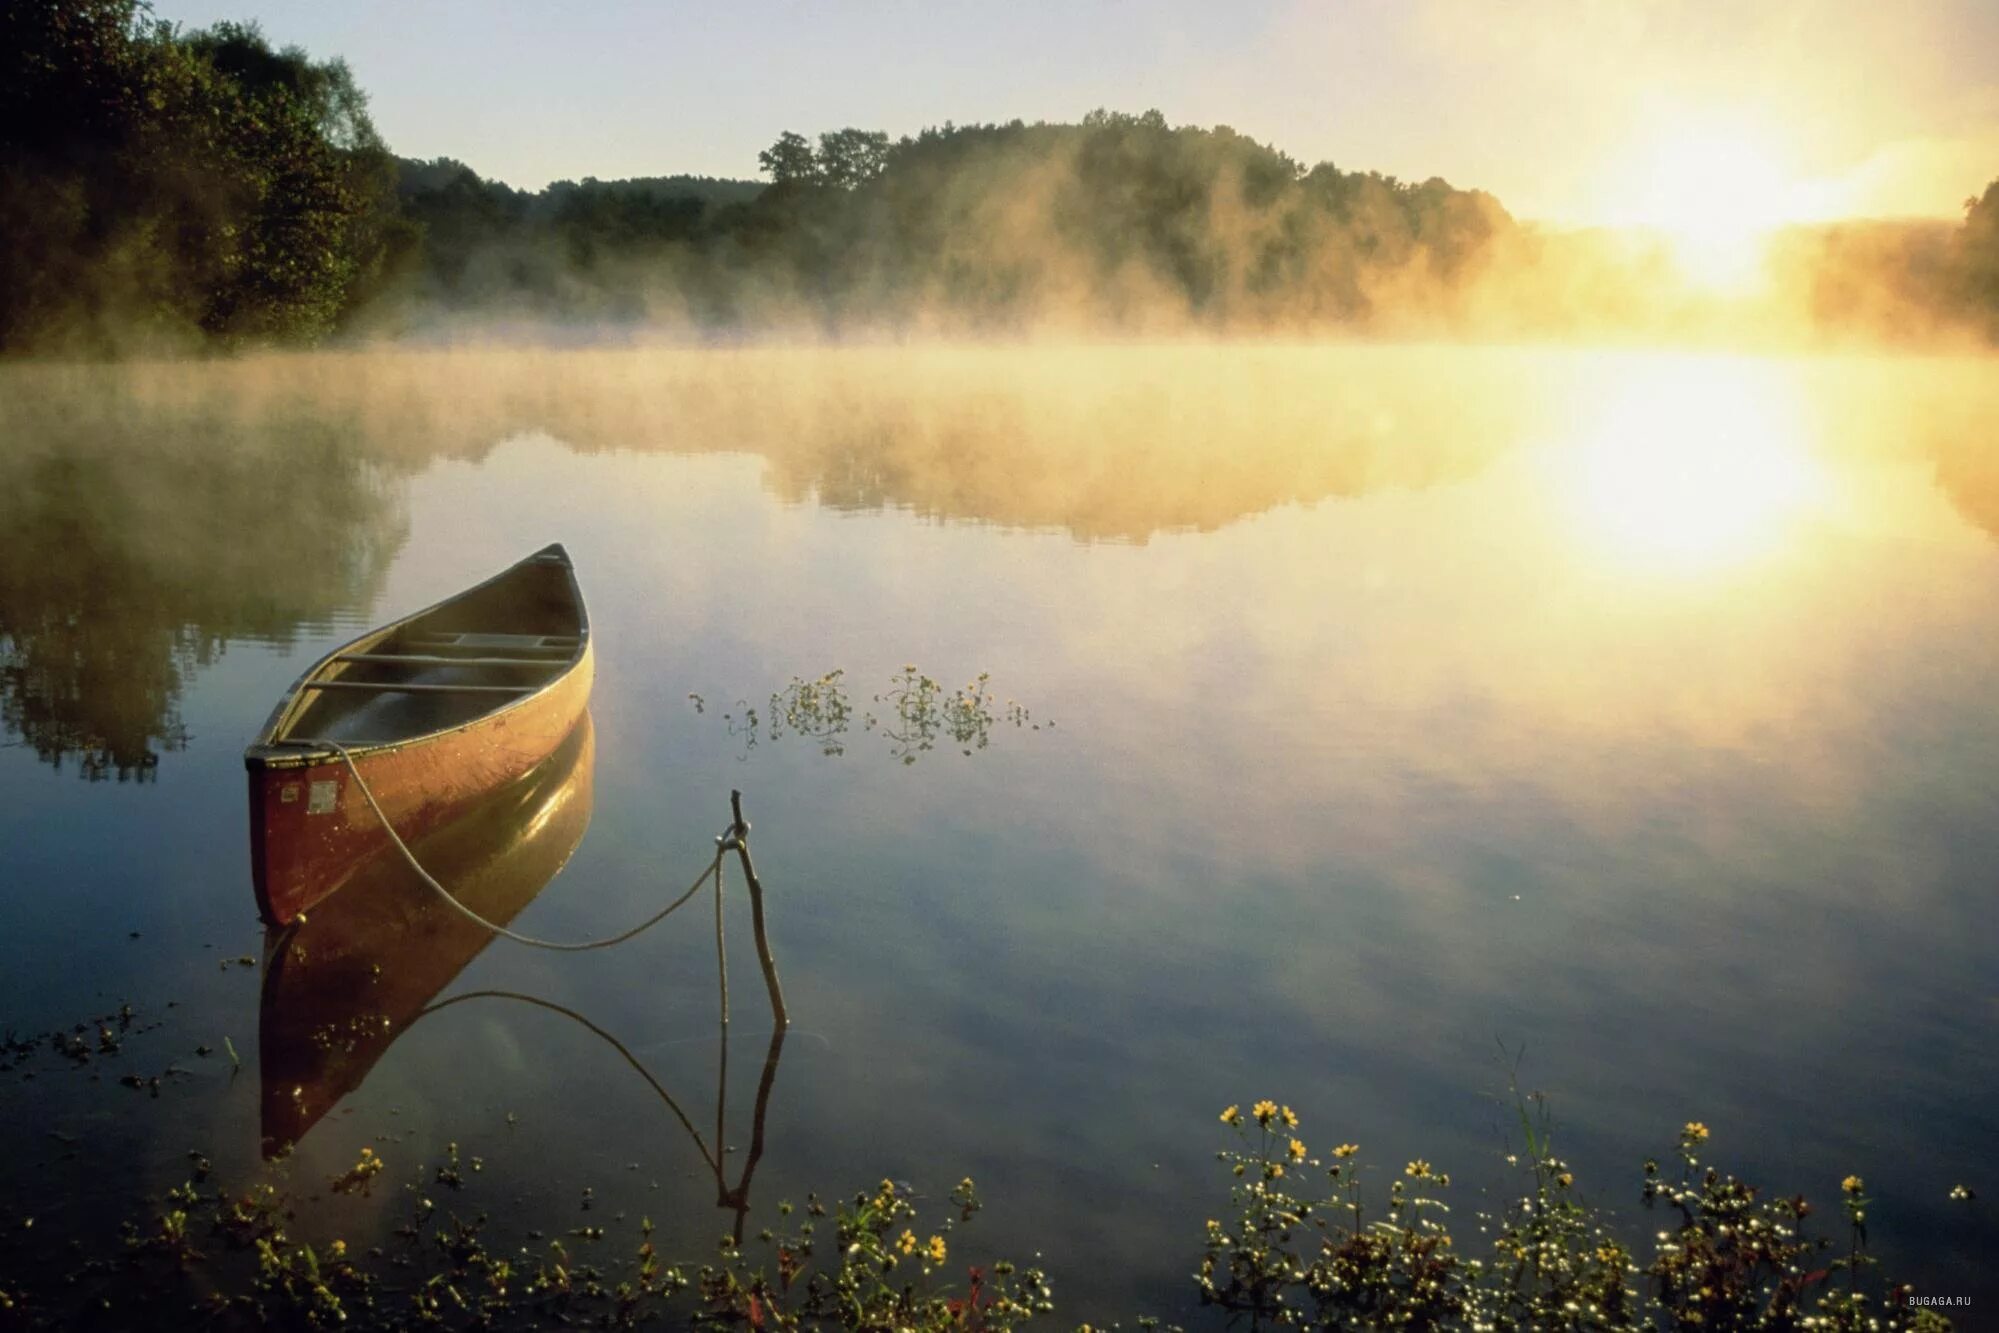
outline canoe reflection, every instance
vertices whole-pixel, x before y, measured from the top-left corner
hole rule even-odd
[[[389,1046],[494,937],[443,903],[392,849],[358,869],[344,889],[289,926],[268,928],[260,1020],[263,1155],[274,1157],[299,1140],[342,1097],[358,1087]],[[418,841],[411,850],[466,906],[502,926],[517,916],[560,871],[582,839],[591,817],[594,730],[587,712],[567,740],[538,767],[484,799],[464,817]]]
[[[781,1018],[772,1028],[755,1097],[750,1144],[734,1184],[725,1175],[729,1037],[725,976],[720,982],[720,1035],[714,1138],[707,1141],[677,1100],[621,1041],[580,1013],[549,1000],[512,991],[482,990],[435,998],[492,941],[493,934],[445,905],[392,849],[359,869],[343,890],[288,926],[268,928],[260,1020],[263,1154],[272,1159],[291,1149],[342,1098],[356,1089],[398,1036],[429,1014],[472,1001],[509,1001],[562,1015],[606,1044],[652,1089],[692,1141],[717,1185],[717,1205],[732,1212],[735,1240],[743,1236],[751,1182],[764,1150],[766,1116],[786,1033]],[[468,907],[499,926],[509,924],[563,868],[587,830],[592,810],[593,724],[587,712],[572,734],[543,765],[489,797],[468,815],[411,846],[416,858]]]

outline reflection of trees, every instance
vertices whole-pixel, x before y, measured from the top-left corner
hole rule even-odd
[[[144,778],[185,739],[177,705],[189,679],[238,637],[282,644],[367,601],[405,533],[403,518],[391,494],[355,451],[320,431],[274,420],[255,432],[204,432],[196,420],[162,423],[92,413],[58,395],[28,411],[0,410],[0,427],[14,448],[0,460],[0,725],[53,765],[74,757],[86,778]]]
[[[1961,515],[1993,539],[1999,542],[1999,455],[1991,448],[1987,431],[1980,430],[1952,447],[1938,448],[1933,453],[1937,483]]]
[[[1143,541],[1163,531],[1211,529],[1277,506],[1462,479],[1520,438],[1529,425],[1521,365],[1512,353],[1453,349],[1187,344],[1178,346],[957,348],[949,347],[490,349],[272,356],[162,369],[107,370],[72,381],[71,397],[105,396],[151,433],[189,434],[196,424],[246,437],[270,434],[273,421],[336,423],[365,455],[409,467],[440,457],[480,457],[505,438],[539,430],[578,451],[753,452],[770,461],[769,483],[780,495],[843,509],[903,508],[941,518],[1064,530],[1086,540]],[[80,410],[101,417],[119,414],[88,400]]]
[[[1521,434],[1520,399],[1506,359],[1452,352],[1449,396],[1438,394],[1438,360],[1427,351],[1189,346],[1112,349],[789,348],[416,351],[253,357],[213,362],[83,367],[15,366],[0,374],[0,568],[0,724],[54,764],[74,756],[88,776],[144,776],[183,736],[176,707],[189,678],[236,637],[283,643],[367,602],[406,531],[391,475],[442,457],[479,457],[510,436],[539,429],[577,450],[752,451],[768,459],[767,484],[783,497],[844,509],[900,508],[941,518],[1065,530],[1084,540],[1144,541],[1165,530],[1209,530],[1277,506],[1464,477]]]

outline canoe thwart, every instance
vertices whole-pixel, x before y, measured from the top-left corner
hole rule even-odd
[[[579,641],[578,636],[467,632],[453,633],[433,633],[410,636],[408,641],[414,645],[426,647],[444,647],[512,649],[574,649]]]
[[[478,667],[495,666],[518,667],[537,667],[547,669],[563,669],[570,665],[567,658],[479,657],[455,657],[438,655],[359,652],[338,654],[334,661],[422,665],[431,666],[461,666]]]
[[[456,684],[413,682],[373,682],[338,680],[309,681],[300,686],[300,690],[317,690],[340,689],[363,691],[420,693],[498,693],[518,695],[535,693],[542,687],[477,684]]]

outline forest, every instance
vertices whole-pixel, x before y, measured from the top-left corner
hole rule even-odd
[[[762,181],[669,176],[515,189],[452,159],[399,159],[371,124],[365,95],[344,63],[273,46],[253,24],[187,30],[154,18],[140,0],[18,0],[0,15],[0,353],[87,355],[505,330],[657,329],[698,335],[1088,332],[1551,332],[1650,319],[1673,300],[1653,278],[1658,256],[1604,252],[1600,238],[1561,238],[1520,223],[1486,192],[1300,161],[1225,127],[1171,126],[1160,113],[1092,112],[1076,123],[945,125],[901,138],[853,128],[781,136],[758,157]],[[1999,180],[1951,227],[1855,226],[1793,239],[1784,252],[1815,320],[1905,330],[1942,323],[1999,331]]]

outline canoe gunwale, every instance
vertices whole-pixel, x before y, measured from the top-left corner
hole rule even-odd
[[[341,754],[316,738],[287,738],[280,734],[313,693],[311,686],[319,675],[353,653],[365,653],[412,625],[459,601],[512,578],[525,567],[555,558],[561,565],[577,615],[576,642],[568,659],[549,658],[547,666],[562,667],[532,689],[498,706],[451,725],[388,740],[343,744],[343,749],[355,761],[425,745],[491,725],[497,719],[528,706],[564,684],[593,657],[588,613],[571,559],[560,543],[553,543],[484,580],[339,645],[324,654],[293,681],[243,755],[246,768],[252,772],[301,769],[340,762]]]

